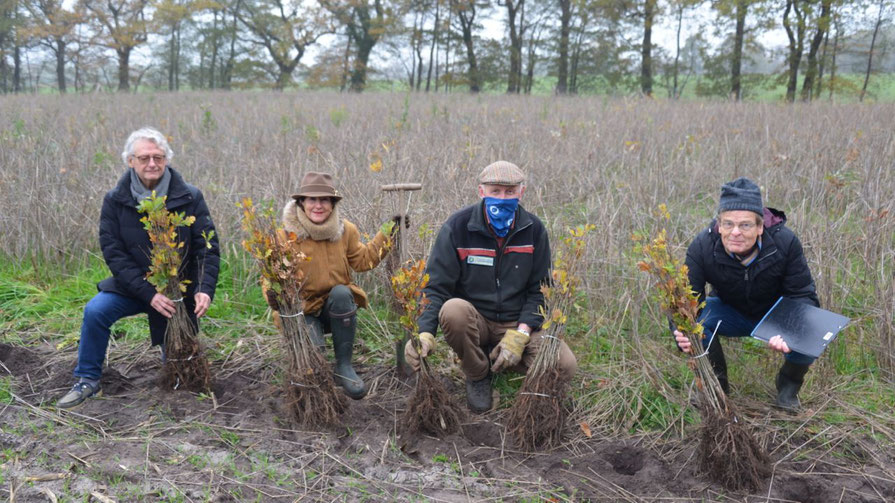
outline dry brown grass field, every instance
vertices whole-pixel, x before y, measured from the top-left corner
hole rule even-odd
[[[895,489],[895,105],[751,104],[535,97],[245,92],[168,94],[0,97],[0,376],[0,498],[19,501],[229,501],[893,501]],[[370,234],[398,208],[393,197],[378,190],[383,183],[418,182],[424,186],[410,200],[409,256],[424,258],[439,226],[451,212],[476,200],[476,174],[497,158],[514,161],[530,175],[522,205],[542,218],[556,238],[569,225],[595,223],[587,248],[587,277],[567,336],[581,366],[572,388],[572,411],[562,448],[534,454],[518,453],[505,437],[506,408],[522,381],[515,376],[498,380],[499,408],[483,416],[468,418],[461,432],[444,440],[398,438],[396,423],[414,383],[394,374],[391,345],[400,330],[388,310],[384,267],[358,277],[375,302],[361,321],[359,360],[371,395],[349,405],[344,430],[298,431],[283,420],[277,386],[280,349],[248,258],[241,251],[237,201],[244,197],[286,203],[306,169],[332,172],[344,197],[341,213]],[[636,271],[632,235],[666,226],[681,258],[690,239],[712,219],[721,183],[740,176],[749,176],[762,186],[766,205],[783,210],[804,245],[823,307],[849,315],[854,320],[812,368],[802,393],[803,411],[791,416],[770,408],[778,357],[752,341],[726,341],[734,400],[772,460],[772,475],[755,494],[730,493],[697,471],[694,451],[699,415],[688,406],[693,381],[648,290],[648,277]],[[124,171],[120,151],[129,132],[146,124],[169,134],[176,155],[171,164],[203,190],[218,228],[225,265],[217,297],[203,328],[217,382],[215,397],[161,391],[156,385],[158,356],[149,350],[145,320],[125,323],[109,355],[104,396],[68,413],[51,406],[71,381],[81,309],[104,274],[96,235],[102,197]],[[442,342],[437,366],[453,394],[463,399],[462,377]],[[673,217],[666,225],[656,214],[662,203]]]

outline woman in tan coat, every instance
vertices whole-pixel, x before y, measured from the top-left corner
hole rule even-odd
[[[365,385],[352,366],[352,356],[357,324],[356,313],[358,307],[367,307],[368,301],[365,292],[352,281],[352,271],[360,272],[370,270],[377,266],[389,251],[393,240],[380,231],[367,244],[361,243],[359,231],[355,225],[339,216],[338,203],[342,198],[334,186],[332,176],[325,173],[309,172],[302,179],[300,189],[283,209],[283,222],[285,230],[298,236],[296,248],[311,259],[301,267],[305,280],[302,287],[303,310],[315,344],[319,347],[324,347],[323,334],[331,332],[336,361],[335,378],[348,396],[354,399],[361,399],[367,392]],[[276,300],[267,298],[272,308],[277,311]],[[399,232],[396,224],[391,233]]]

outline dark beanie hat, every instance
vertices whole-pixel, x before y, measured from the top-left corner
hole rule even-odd
[[[744,177],[742,177],[722,185],[720,199],[719,212],[742,210],[756,212],[759,216],[763,215],[763,207],[760,189],[755,183]]]

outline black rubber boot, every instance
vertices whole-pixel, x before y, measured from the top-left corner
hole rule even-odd
[[[785,361],[780,369],[776,378],[776,383],[777,395],[775,405],[779,408],[789,411],[797,411],[800,407],[800,402],[798,396],[801,387],[804,381],[804,377],[810,367],[808,364],[797,364]]]
[[[367,390],[362,380],[355,371],[352,365],[353,345],[355,338],[357,320],[356,309],[348,313],[330,313],[332,337],[336,362],[334,372],[337,384],[342,386],[346,395],[355,400],[363,398],[366,394]]]
[[[478,414],[484,413],[490,410],[492,406],[491,374],[480,380],[473,380],[466,378],[467,405],[471,411]]]
[[[719,338],[715,337],[710,346],[707,357],[725,395],[729,395],[729,383],[727,373],[727,364]]]

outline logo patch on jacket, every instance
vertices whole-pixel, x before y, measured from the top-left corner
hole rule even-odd
[[[479,256],[471,255],[467,257],[467,263],[473,265],[490,266],[494,266],[494,258],[486,256]]]

